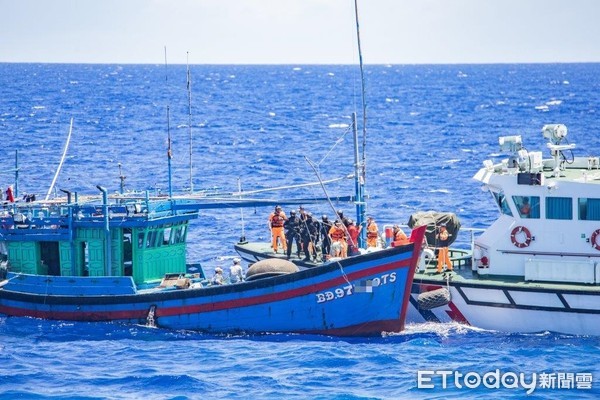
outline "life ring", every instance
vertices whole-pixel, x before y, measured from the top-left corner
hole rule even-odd
[[[600,245],[597,241],[598,237],[599,234],[600,236],[600,229],[598,229],[594,231],[591,236],[591,240],[592,248],[593,246],[596,250],[600,250]]]
[[[511,232],[511,240],[514,245],[519,248],[524,248],[529,246],[531,242],[532,238],[530,231],[526,227],[522,226],[516,226]],[[518,240],[517,237],[521,231],[525,236],[525,240],[523,241]]]

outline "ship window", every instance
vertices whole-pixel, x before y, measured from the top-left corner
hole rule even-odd
[[[178,226],[174,228],[174,234],[173,243],[175,244],[180,242],[181,230],[181,228],[182,227]]]
[[[144,246],[144,232],[140,232],[139,234],[138,232],[138,248],[142,249]]]
[[[169,227],[163,231],[163,243],[164,245],[168,245],[170,242],[171,234],[171,230],[173,230]]]
[[[186,230],[187,226],[185,225],[182,226],[182,231],[180,239],[180,242],[183,243],[185,242],[187,229]]]
[[[154,247],[155,243],[156,235],[156,231],[152,231],[154,230],[150,231],[149,231],[147,235],[147,240],[146,247],[149,248]]]
[[[565,220],[569,220],[573,218],[572,211],[572,198],[564,197],[546,197],[546,219]]]
[[[515,204],[520,217],[525,218],[540,219],[540,198],[537,196],[513,196],[513,200]]]
[[[513,215],[508,204],[506,197],[503,193],[492,192],[495,198],[496,202],[500,209],[502,213],[510,216],[514,216]]]
[[[581,220],[585,220],[600,221],[600,199],[590,198],[579,198],[578,204],[579,218]]]

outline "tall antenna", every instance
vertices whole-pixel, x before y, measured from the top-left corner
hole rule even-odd
[[[363,118],[362,129],[363,133],[362,150],[362,160],[359,161],[357,123],[356,114],[352,115],[353,125],[353,130],[355,153],[355,179],[357,226],[362,226],[365,222],[365,213],[366,213],[364,196],[365,198],[366,168],[366,139],[367,135],[366,128],[366,108],[365,83],[361,45],[358,12],[358,0],[354,0],[355,12],[356,29],[361,79],[362,114]],[[359,239],[359,246],[362,247],[366,240],[366,229],[362,229]]]
[[[356,31],[357,37],[359,59],[361,79],[361,86],[362,108],[363,120],[362,129],[363,133],[362,152],[362,179],[364,184],[366,177],[366,135],[367,137],[366,128],[366,123],[367,119],[366,114],[365,81],[364,75],[362,54],[360,36],[359,22],[358,11],[358,0],[354,0],[355,10]]]
[[[167,125],[168,141],[167,145],[168,149],[167,148],[168,168],[168,182],[169,198],[172,198],[172,168],[171,164],[172,154],[171,142],[170,123],[170,109],[167,103]],[[165,51],[165,81],[168,90],[168,80],[167,57],[167,50],[166,45],[164,49]]]
[[[241,236],[239,242],[240,243],[246,243],[245,232],[245,225],[244,218],[243,207],[240,208],[241,218]],[[238,192],[240,195],[240,199],[242,199],[242,193],[241,180],[238,176]]]
[[[189,52],[187,52],[187,79],[188,101],[188,116],[189,138],[189,164],[190,174],[189,179],[190,189],[190,193],[193,193],[193,174],[192,151],[193,147],[192,124],[192,109],[191,86],[191,80],[189,64]]]

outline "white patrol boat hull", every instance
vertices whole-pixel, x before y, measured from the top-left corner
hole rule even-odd
[[[494,283],[489,280],[478,282],[477,277],[465,278],[461,275],[469,276],[469,271],[459,271],[452,274],[448,284],[441,274],[433,277],[420,273],[415,275],[407,318],[407,323],[438,322],[450,322],[454,321],[485,329],[504,332],[529,333],[547,331],[578,335],[589,335],[600,336],[600,287],[595,286],[584,288],[567,285],[562,288],[552,285],[519,283],[507,284],[500,282]],[[443,288],[450,289],[450,303],[431,309],[423,309],[420,305],[424,293],[430,293]]]
[[[535,332],[548,331],[580,335],[600,335],[600,157],[575,157],[572,152],[576,145],[562,143],[568,133],[565,125],[546,125],[541,129],[552,158],[542,159],[542,152],[528,152],[522,145],[520,136],[500,137],[500,148],[510,156],[496,164],[486,160],[483,168],[474,176],[492,196],[500,214],[499,218],[479,236],[472,240],[469,262],[453,262],[454,271],[445,277],[436,273],[432,266],[415,274],[408,320],[412,322],[435,321],[458,321],[482,328],[506,332]],[[444,304],[427,302],[435,294],[434,290],[451,295]]]

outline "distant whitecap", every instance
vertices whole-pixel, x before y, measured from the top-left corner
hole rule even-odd
[[[267,114],[271,117],[275,117],[276,115],[276,113],[274,112],[270,112]]]
[[[330,72],[326,75],[331,76],[335,76],[335,74],[331,72]]]
[[[549,111],[549,107],[546,105],[542,105],[540,106],[536,106],[535,109],[546,112],[547,111]]]
[[[562,100],[552,100],[545,103],[545,104],[550,106],[555,105],[560,105],[562,102]]]
[[[448,194],[451,192],[447,189],[433,189],[428,192],[430,193],[443,193]]]
[[[335,124],[331,124],[327,127],[332,128],[348,128],[349,126],[349,124],[342,123],[339,123]]]

